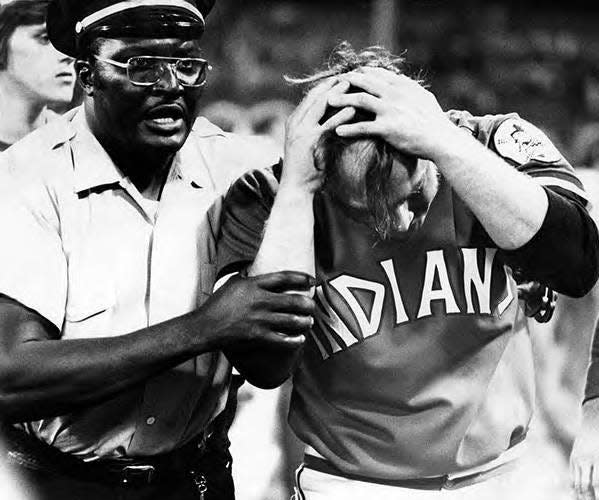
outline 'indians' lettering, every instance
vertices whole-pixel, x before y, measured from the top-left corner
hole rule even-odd
[[[432,250],[427,252],[417,313],[413,317],[408,314],[402,294],[402,284],[392,258],[379,262],[386,277],[386,283],[382,283],[344,274],[329,281],[327,293],[335,292],[351,314],[358,331],[353,331],[343,319],[343,311],[331,305],[331,301],[322,286],[316,288],[316,299],[319,306],[315,319],[318,327],[313,333],[314,340],[321,354],[324,359],[378,333],[384,313],[385,296],[390,290],[394,311],[394,326],[438,314],[438,308],[433,311],[432,304],[438,302],[442,304],[445,314],[502,314],[514,298],[510,288],[507,270],[504,277],[506,285],[493,305],[491,295],[493,275],[493,264],[498,249],[492,248],[460,248],[463,266],[461,283],[452,283],[443,250]],[[455,293],[464,291],[465,309],[460,309]],[[361,303],[356,292],[372,298],[369,308]],[[484,251],[484,263],[481,270],[479,263],[479,255]],[[410,289],[417,294],[418,286],[411,285]],[[403,292],[408,293],[405,286]]]

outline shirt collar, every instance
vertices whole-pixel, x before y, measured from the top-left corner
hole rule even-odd
[[[83,109],[81,107],[72,119],[72,124],[76,132],[73,139],[73,158],[75,181],[75,192],[79,193],[102,186],[122,183],[124,175],[115,165],[110,157],[89,128]],[[218,136],[225,136],[224,132],[204,118],[198,118],[188,139],[175,156],[169,179],[175,176],[183,180],[194,188],[214,187],[214,181],[210,174],[206,159],[201,149],[202,139]]]
[[[76,134],[72,141],[72,148],[75,183],[75,192],[78,193],[102,186],[112,184],[118,183],[123,180],[124,176],[114,164],[107,152],[104,149],[89,128],[83,108],[81,108],[73,118],[72,123],[76,131]]]
[[[216,136],[227,136],[220,128],[213,124],[203,117],[199,117],[196,121],[190,134],[187,140],[175,157],[173,167],[173,173],[178,177],[195,188],[215,188],[215,182],[210,173],[209,162],[206,156],[207,140]]]

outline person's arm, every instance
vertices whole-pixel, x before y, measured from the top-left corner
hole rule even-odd
[[[341,136],[378,135],[401,151],[433,161],[440,172],[480,222],[497,247],[506,251],[524,250],[521,255],[513,254],[513,260],[526,266],[532,278],[546,283],[560,292],[575,296],[581,296],[588,292],[598,278],[598,240],[596,227],[584,209],[565,197],[544,188],[531,177],[521,172],[452,123],[440,107],[434,95],[412,79],[378,68],[364,68],[346,75],[347,80],[366,92],[330,96],[329,104],[339,107],[350,106],[362,108],[374,113],[376,117],[373,121],[337,126],[337,133]],[[529,259],[531,255],[542,255],[536,261]]]
[[[234,349],[237,353],[249,348],[259,349],[276,347],[283,352],[297,350],[303,342],[302,332],[310,325],[313,308],[312,300],[304,296],[279,293],[288,290],[307,290],[311,284],[309,277],[301,273],[284,272],[244,279],[231,280],[212,296],[197,310],[182,316],[126,335],[102,338],[61,340],[57,327],[36,312],[5,296],[0,299],[0,416],[7,421],[29,421],[65,413],[110,397],[190,358],[208,351]]]
[[[328,92],[344,92],[347,86],[344,82],[334,88],[337,80],[331,79],[319,85],[310,92],[290,117],[287,123],[284,161],[280,184],[273,177],[268,180],[262,173],[251,185],[242,179],[235,185],[225,201],[223,235],[219,244],[219,267],[227,268],[227,263],[233,261],[246,264],[248,275],[254,276],[275,271],[292,270],[314,275],[314,230],[313,197],[322,181],[323,172],[317,171],[314,166],[314,150],[318,139],[324,131],[329,130],[353,116],[353,110],[343,110],[323,124],[318,124],[327,106]],[[283,351],[276,349],[239,356],[226,352],[231,362],[250,383],[263,387],[280,385],[291,373],[302,351]],[[297,290],[298,293],[311,294],[309,290]]]
[[[591,351],[591,360],[588,368],[584,399],[582,407],[582,421],[577,434],[570,458],[570,471],[572,484],[575,491],[577,500],[583,500],[599,498],[599,449],[599,324],[598,320],[594,333]]]

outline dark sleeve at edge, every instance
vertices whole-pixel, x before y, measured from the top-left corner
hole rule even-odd
[[[224,199],[217,242],[217,279],[228,274],[239,271],[247,267],[254,259],[261,243],[264,227],[270,213],[278,184],[278,173],[281,167],[274,167],[270,169],[256,170],[245,175],[236,181],[229,190]]]
[[[594,332],[591,350],[591,361],[588,369],[583,403],[589,400],[599,397],[599,336],[597,332],[599,328],[599,321],[598,321]]]
[[[511,267],[521,269],[524,273],[527,279],[539,281],[548,285],[558,292],[573,297],[582,297],[591,290],[599,275],[599,244],[597,228],[587,211],[580,203],[545,187],[549,203],[546,216],[541,227],[535,236],[521,248],[511,251],[502,251],[503,258]]]

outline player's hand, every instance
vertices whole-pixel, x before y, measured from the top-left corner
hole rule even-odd
[[[304,273],[293,271],[282,271],[248,278],[236,277],[231,279],[211,296],[197,311],[201,332],[209,332],[215,340],[215,349],[234,351],[254,348],[261,345],[265,346],[298,349],[302,346],[305,340],[305,333],[312,327],[315,305],[312,299],[299,293],[285,293],[309,290],[314,284],[314,278]]]
[[[570,459],[570,471],[572,484],[576,500],[599,500],[599,398],[585,402],[583,409],[584,416],[582,425],[574,444]]]
[[[336,94],[328,98],[331,106],[360,108],[375,114],[375,120],[341,125],[335,128],[339,136],[349,137],[371,135],[380,137],[397,149],[405,153],[434,161],[460,131],[446,116],[434,95],[415,81],[404,75],[399,75],[382,68],[363,67],[340,77],[365,91],[342,95]]]
[[[319,188],[323,180],[324,172],[315,167],[314,155],[318,141],[324,132],[335,129],[339,125],[352,118],[356,111],[351,107],[343,109],[322,124],[319,123],[327,108],[329,96],[344,93],[349,87],[348,83],[333,77],[325,80],[310,90],[286,122],[286,128],[283,171],[281,181],[281,188],[288,186],[298,187],[313,192]]]

